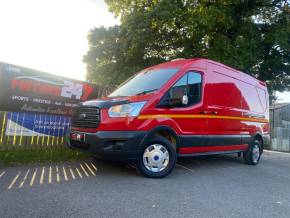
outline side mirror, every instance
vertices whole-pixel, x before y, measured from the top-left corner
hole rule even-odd
[[[183,105],[187,105],[188,103],[188,96],[187,95],[183,95],[182,99],[182,103]]]

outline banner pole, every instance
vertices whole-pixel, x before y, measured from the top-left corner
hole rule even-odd
[[[25,111],[23,114],[21,127],[20,130],[20,138],[19,145],[21,146],[22,145],[23,133],[23,128],[25,117]]]
[[[7,112],[5,111],[4,113],[2,125],[1,136],[0,142],[2,146],[4,135],[4,131],[6,128],[5,129],[6,120]]]
[[[31,141],[30,145],[32,145],[34,141],[35,129],[36,113],[35,115],[34,113],[34,118],[33,123],[34,121],[33,126],[33,130],[32,134]]]

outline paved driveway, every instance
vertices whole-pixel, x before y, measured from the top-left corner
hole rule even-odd
[[[141,177],[132,166],[112,162],[88,160],[78,163],[53,164],[49,165],[37,165],[21,167],[0,168],[0,217],[252,217],[290,217],[290,154],[271,152],[265,152],[259,166],[255,167],[243,164],[242,160],[233,155],[202,157],[180,160],[174,171],[169,177],[162,179],[150,179]]]

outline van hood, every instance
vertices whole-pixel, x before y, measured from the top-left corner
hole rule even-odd
[[[115,105],[130,103],[135,102],[143,101],[147,101],[152,97],[153,93],[150,93],[150,94],[134,96],[115,97],[106,97],[83,102],[78,105],[83,106],[89,106],[103,108],[109,108]]]

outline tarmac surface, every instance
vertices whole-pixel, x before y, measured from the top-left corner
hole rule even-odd
[[[242,158],[238,158],[237,155],[221,155],[197,157],[179,160],[177,165],[172,174],[163,179],[150,179],[142,177],[132,165],[123,164],[91,159],[73,163],[53,164],[0,168],[0,217],[107,217],[252,217],[290,217],[290,154],[284,153],[265,151],[258,166],[250,166],[243,163]]]

